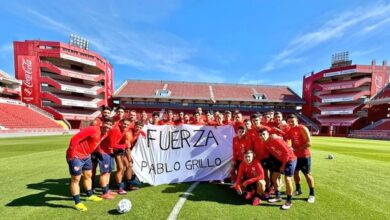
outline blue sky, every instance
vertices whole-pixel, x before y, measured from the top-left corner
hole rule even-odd
[[[173,0],[109,1],[3,1],[0,10],[0,68],[14,76],[12,41],[17,40],[36,39],[68,42],[71,33],[86,37],[90,42],[90,49],[98,52],[114,65],[116,89],[125,79],[163,80],[288,85],[300,95],[303,75],[329,67],[331,55],[336,52],[349,51],[353,63],[368,64],[375,58],[379,64],[384,59],[390,60],[390,1],[371,1],[357,0],[345,1],[335,0],[319,1],[301,0],[289,1],[219,0],[211,1],[197,0],[179,1]]]

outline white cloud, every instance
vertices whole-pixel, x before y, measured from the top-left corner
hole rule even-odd
[[[367,33],[385,24],[389,23],[388,19],[390,19],[390,4],[384,5],[380,4],[372,7],[364,7],[342,13],[325,23],[318,29],[308,33],[306,33],[291,40],[285,49],[276,55],[260,69],[260,72],[267,72],[275,69],[290,63],[289,60],[294,60],[301,61],[295,57],[301,54],[316,46],[328,41],[346,36],[351,31],[353,35],[354,28],[363,29]]]
[[[27,9],[26,12],[33,16],[34,16],[39,19],[37,20],[31,20],[38,22],[37,24],[49,29],[51,29],[61,34],[69,35],[69,34],[74,32],[74,30],[66,25],[66,24],[59,22],[39,12],[32,9]]]
[[[351,51],[349,54],[350,57],[361,57],[369,54],[373,54],[372,53],[377,51],[381,49],[380,47],[378,47],[374,48],[365,50]]]

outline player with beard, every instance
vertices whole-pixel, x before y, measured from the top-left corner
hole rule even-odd
[[[102,140],[106,139],[109,131],[113,125],[113,120],[110,118],[102,118],[102,126],[91,126],[81,130],[71,138],[69,146],[66,153],[66,159],[69,167],[69,171],[71,176],[70,187],[70,191],[72,196],[75,203],[75,209],[82,211],[88,211],[87,207],[82,203],[80,201],[80,189],[79,184],[82,174],[83,176],[83,185],[86,191],[87,197],[87,201],[93,201],[98,202],[102,200],[102,199],[94,195],[93,194],[91,177],[93,176],[91,171],[92,167],[91,155],[96,149]]]

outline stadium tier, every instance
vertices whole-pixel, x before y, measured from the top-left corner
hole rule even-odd
[[[9,99],[0,98],[0,130],[24,129],[47,130],[47,131],[54,130],[65,130],[60,125],[55,122],[53,118],[48,117],[48,113],[44,114],[30,107],[25,104],[15,100]]]
[[[10,75],[5,72],[1,70],[0,71],[0,97],[8,98],[13,99],[20,99],[20,87],[21,83],[17,80],[11,78]]]
[[[343,136],[345,136],[353,130],[358,130],[383,117],[376,119],[374,115],[379,112],[373,114],[373,110],[369,104],[370,99],[383,89],[389,81],[389,68],[385,60],[382,65],[377,65],[374,60],[371,65],[352,65],[352,61],[344,59],[336,60],[332,60],[332,66],[328,69],[305,76],[303,80],[303,98],[305,102],[302,109],[302,113],[317,123],[321,128],[321,134]],[[380,112],[384,112],[384,109],[379,109]]]
[[[302,99],[286,86],[265,86],[253,85],[231,84],[205,83],[163,81],[126,80],[116,92],[114,96],[121,104],[131,108],[141,105],[153,108],[161,108],[161,106],[174,109],[194,109],[194,106],[200,106],[207,110],[231,109],[250,110],[253,112],[272,109],[276,110],[280,110],[284,112],[295,112],[297,108],[303,104]]]
[[[196,107],[202,107],[204,111],[211,111],[238,110],[243,113],[244,117],[256,112],[265,112],[271,110],[280,111],[284,113],[296,113],[300,108],[303,103],[302,99],[289,88],[285,86],[250,85],[240,84],[204,83],[189,82],[167,81],[128,80],[126,80],[115,93],[114,98],[116,103],[124,106],[128,109],[145,110],[149,113],[153,111],[158,111],[162,113],[167,109],[171,109],[175,111],[182,111],[186,113],[192,113]],[[308,118],[304,118],[299,114],[301,120],[311,127],[315,126]]]
[[[103,105],[110,105],[113,92],[113,71],[111,65],[104,59],[94,52],[72,45],[59,42],[39,41],[37,40],[29,41],[21,42],[14,42],[15,70],[16,78],[22,80],[21,100],[25,103],[32,104],[50,113],[57,119],[65,119],[71,124],[72,128],[79,128],[83,120],[91,120]]]

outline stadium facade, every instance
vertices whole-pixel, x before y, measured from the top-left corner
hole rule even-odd
[[[370,100],[388,84],[390,68],[387,64],[387,61],[383,61],[382,65],[377,65],[374,59],[370,65],[352,65],[352,61],[344,58],[341,59],[333,58],[331,67],[320,71],[316,73],[313,72],[303,78],[303,98],[305,102],[302,109],[302,113],[320,125],[320,133],[329,135],[346,136],[354,130],[359,130],[388,114],[388,109],[382,108],[374,108],[369,104]]]
[[[32,104],[50,113],[58,120],[66,119],[70,124],[72,128],[79,128],[82,121],[91,120],[99,115],[101,106],[110,104],[113,93],[113,70],[111,65],[97,53],[73,45],[57,42],[34,40],[28,40],[21,42],[14,42],[14,50],[15,72],[16,79],[22,80],[21,91],[21,101],[28,104]]]
[[[241,84],[213,83],[166,81],[126,80],[119,88],[114,95],[114,99],[116,103],[124,106],[128,109],[141,110],[146,110],[149,114],[154,111],[160,111],[162,113],[166,110],[182,111],[188,113],[193,113],[196,107],[202,107],[204,111],[222,111],[229,110],[231,111],[238,110],[244,115],[248,115],[258,112],[266,112],[270,110],[279,111],[283,113],[298,113],[302,106],[303,100],[292,90],[286,86],[251,85]],[[311,124],[307,118],[300,118],[306,121],[307,124]]]

